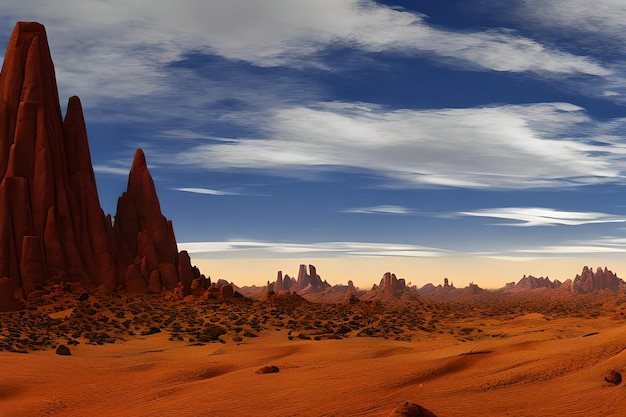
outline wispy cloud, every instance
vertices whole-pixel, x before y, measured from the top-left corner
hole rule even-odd
[[[566,242],[560,245],[550,245],[533,248],[519,249],[512,251],[518,254],[531,254],[545,256],[556,255],[573,256],[603,254],[613,254],[626,252],[626,238],[606,236],[601,238],[578,241],[579,242]]]
[[[130,167],[124,168],[116,166],[102,165],[94,165],[93,168],[94,172],[98,174],[108,174],[128,176],[129,175]]]
[[[154,93],[163,90],[171,81],[162,69],[190,51],[215,54],[231,59],[246,61],[259,66],[285,66],[300,67],[324,65],[315,57],[329,47],[342,46],[373,53],[382,52],[400,55],[424,55],[443,60],[449,65],[471,67],[482,70],[568,74],[608,75],[611,71],[591,59],[555,49],[505,29],[482,30],[457,32],[431,26],[423,15],[381,5],[371,0],[267,0],[259,4],[245,0],[181,0],[177,2],[137,0],[131,4],[117,0],[105,2],[94,0],[60,0],[50,3],[33,0],[0,3],[0,15],[6,19],[39,20],[46,23],[53,42],[53,53],[56,58],[59,82],[63,90],[70,86],[82,95],[88,90],[90,96],[119,98]]]
[[[516,253],[533,254],[562,255],[600,254],[605,253],[622,253],[626,252],[626,247],[620,247],[598,246],[580,245],[557,245],[553,246],[547,246],[529,249],[522,249],[515,251]]]
[[[232,257],[236,258],[257,257],[323,257],[433,257],[446,256],[452,252],[441,249],[416,245],[387,243],[342,242],[296,243],[256,241],[228,241],[224,242],[190,242],[178,244],[179,250],[184,250],[201,258],[205,254],[211,257]]]
[[[544,2],[540,0],[516,0],[517,5],[516,14],[522,18],[531,19],[537,23],[542,23],[553,28],[558,27],[560,31],[565,29],[571,32],[599,33],[609,34],[612,39],[619,38],[626,39],[626,4],[620,0],[597,0],[592,3],[584,0],[553,0],[549,2]],[[607,45],[596,45],[601,48]]]
[[[358,208],[352,208],[341,211],[347,213],[372,214],[387,214],[402,215],[413,214],[414,210],[410,208],[402,206],[392,205],[381,205],[377,206]]]
[[[581,0],[552,0],[548,2],[540,0],[512,0],[505,3],[495,0],[488,0],[482,3],[501,18],[507,18],[532,31],[535,39],[539,39],[547,43],[568,43],[581,54],[592,57],[601,62],[609,72],[595,82],[577,82],[573,84],[577,91],[623,103],[626,99],[626,67],[623,63],[626,56],[624,45],[626,41],[626,4],[621,0],[599,0],[592,2]]]
[[[233,195],[239,195],[239,193],[230,192],[211,189],[203,188],[172,188],[175,190],[185,192],[198,194],[218,196]]]
[[[207,140],[228,142],[232,142],[232,139],[225,138],[221,138],[211,135],[186,129],[169,129],[169,130],[160,131],[160,135],[165,138],[177,139],[192,140],[200,139]]]
[[[308,107],[279,108],[263,118],[261,138],[240,138],[228,143],[198,145],[170,160],[179,164],[190,164],[217,169],[247,168],[295,174],[309,170],[339,170],[346,168],[368,170],[405,185],[427,185],[481,188],[515,188],[560,187],[616,181],[623,179],[623,157],[626,150],[623,140],[613,133],[624,121],[614,121],[609,133],[598,132],[601,126],[590,119],[580,107],[565,103],[547,103],[522,106],[513,105],[460,109],[414,110],[388,110],[372,104],[332,102]],[[610,146],[599,144],[598,140],[608,141]],[[258,123],[254,117],[246,123]]]
[[[516,248],[498,250],[489,252],[473,253],[468,253],[466,255],[484,258],[497,259],[508,261],[527,261],[547,259],[582,258],[615,257],[626,252],[626,238],[618,237],[600,237],[602,238],[574,241],[564,241],[559,244],[533,246],[524,248],[514,249]]]
[[[578,212],[554,210],[549,208],[531,207],[509,207],[505,208],[494,208],[460,212],[461,215],[467,216],[495,218],[519,221],[516,223],[500,223],[497,225],[510,226],[548,226],[563,225],[574,226],[587,224],[608,223],[617,223],[626,222],[626,217],[622,217],[610,214],[594,212]]]

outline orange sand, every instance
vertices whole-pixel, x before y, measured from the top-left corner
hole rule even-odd
[[[59,356],[53,351],[42,351],[26,354],[0,352],[0,417],[71,416],[298,416],[385,416],[405,400],[418,403],[440,416],[623,416],[626,409],[626,383],[611,387],[602,377],[609,370],[626,371],[626,325],[609,318],[592,319],[568,318],[549,320],[537,313],[506,321],[477,319],[475,324],[503,336],[461,342],[444,333],[422,341],[405,342],[365,337],[353,337],[342,340],[288,340],[286,331],[267,331],[257,338],[247,339],[242,343],[216,343],[200,346],[168,341],[165,333],[135,338],[125,342],[101,346],[81,345],[72,348],[72,357]],[[271,364],[281,368],[276,374],[255,374],[256,369]]]

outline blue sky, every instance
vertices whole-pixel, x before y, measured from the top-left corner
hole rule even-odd
[[[507,0],[419,1],[385,2],[345,0],[181,1],[61,0],[55,1],[11,0],[0,3],[0,42],[5,45],[16,20],[35,20],[46,24],[63,104],[71,94],[82,97],[102,207],[113,213],[118,195],[124,190],[135,147],[144,148],[165,215],[173,221],[179,244],[210,270],[215,267],[227,279],[262,282],[275,277],[257,270],[228,274],[228,266],[263,259],[274,261],[272,268],[297,271],[297,263],[328,259],[355,263],[374,258],[387,267],[364,277],[319,270],[331,283],[362,279],[373,282],[397,263],[407,265],[403,275],[417,283],[441,280],[447,266],[468,261],[507,261],[490,274],[500,282],[517,280],[519,271],[543,276],[542,261],[567,260],[572,269],[562,270],[559,280],[569,278],[584,265],[607,264],[618,272],[626,247],[626,138],[626,4],[620,0]],[[486,273],[473,266],[455,278],[480,282]],[[435,259],[440,269],[427,270]]]

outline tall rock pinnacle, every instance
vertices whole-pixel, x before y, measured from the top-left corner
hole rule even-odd
[[[44,27],[37,23],[20,22],[16,26],[10,39],[0,77],[0,277],[8,277],[12,290],[22,288],[26,294],[47,281],[80,281],[87,289],[104,284],[110,289],[116,288],[112,241],[107,238],[109,225],[100,207],[96,188],[80,101],[75,97],[70,99],[65,122],[61,115],[54,69]]]
[[[0,284],[0,310],[15,308],[19,303],[8,303],[14,296],[25,297],[40,286],[61,281],[79,282],[87,290],[102,286],[110,290],[125,289],[130,292],[159,292],[162,288],[171,289],[182,283],[187,292],[193,280],[200,277],[199,271],[191,265],[187,252],[178,253],[172,225],[162,214],[153,181],[148,171],[143,151],[138,150],[129,176],[128,189],[119,199],[115,227],[100,207],[81,103],[77,97],[70,97],[65,118],[61,114],[54,68],[44,26],[33,22],[18,22],[9,41],[0,76]]]
[[[133,292],[145,292],[146,289],[161,286],[168,290],[175,288],[182,281],[186,292],[190,290],[191,281],[199,276],[193,269],[188,268],[189,258],[184,254],[179,255],[172,224],[162,215],[153,180],[148,170],[144,154],[141,149],[137,149],[129,175],[127,191],[118,199],[117,212],[113,231],[118,252],[117,261],[118,275],[123,276],[126,287]]]

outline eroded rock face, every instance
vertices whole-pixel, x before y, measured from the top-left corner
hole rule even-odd
[[[103,285],[110,289],[116,289],[116,278],[113,263],[113,248],[109,233],[110,225],[100,208],[81,105],[78,97],[71,97],[64,120],[61,114],[54,68],[44,27],[37,23],[20,22],[16,26],[9,42],[0,77],[0,275],[8,278],[11,289],[22,290],[25,297],[39,285],[50,282],[79,281],[86,289]]]
[[[561,284],[557,279],[553,282],[547,277],[540,277],[538,278],[531,275],[528,276],[524,275],[517,284],[514,285],[514,288],[523,289],[551,288],[558,288]]]
[[[14,297],[14,292],[10,285],[9,279],[5,277],[0,279],[0,312],[15,311],[23,308],[24,306],[22,302],[18,300]]]
[[[199,270],[191,265],[187,252],[178,252],[177,246],[172,224],[162,213],[153,180],[149,173],[143,149],[137,149],[129,175],[127,191],[118,199],[117,211],[113,228],[113,234],[116,250],[116,265],[119,275],[123,271],[133,270],[133,275],[124,274],[123,286],[131,293],[158,292],[160,287],[167,291],[177,289],[179,282],[183,284],[183,294],[192,293],[192,282],[202,277]]]
[[[299,267],[299,271],[297,279],[292,278],[287,275],[283,276],[282,271],[278,271],[277,278],[273,285],[272,290],[276,292],[283,291],[303,293],[301,292],[318,292],[331,287],[326,281],[322,281],[321,277],[317,273],[316,267],[313,265],[308,265],[308,274],[307,271],[307,266],[302,263]]]
[[[406,284],[405,279],[398,279],[394,273],[386,272],[383,276],[380,282],[380,288],[388,292],[393,292],[400,291],[406,288]]]
[[[172,225],[162,214],[154,185],[141,150],[137,150],[129,178],[127,191],[120,198],[114,227],[110,216],[105,216],[100,206],[87,138],[87,133],[80,100],[76,97],[70,97],[65,118],[61,114],[54,69],[44,26],[33,22],[18,22],[10,39],[0,74],[0,277],[6,278],[0,286],[0,309],[13,309],[20,304],[12,301],[15,293],[25,298],[42,285],[63,282],[78,282],[87,290],[102,286],[110,290],[124,288],[133,293],[174,289],[182,281],[184,292],[190,292],[192,282],[202,276],[196,268],[191,266],[189,256],[184,252],[178,253]]]
[[[604,270],[602,268],[598,267],[595,273],[590,267],[585,266],[581,274],[576,276],[572,284],[572,288],[579,293],[588,293],[599,290],[610,290],[616,293],[620,287],[626,283],[623,280],[619,278],[611,271],[605,267]]]

